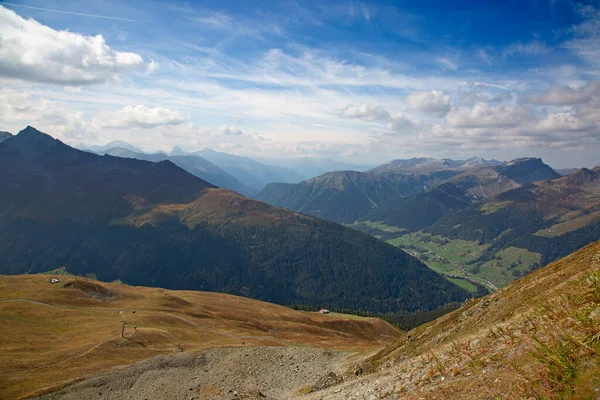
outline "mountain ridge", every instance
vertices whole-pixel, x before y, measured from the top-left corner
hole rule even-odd
[[[130,158],[155,162],[168,160],[194,175],[216,186],[228,189],[239,193],[247,197],[251,197],[256,193],[249,188],[234,177],[212,163],[198,156],[192,155],[176,155],[170,156],[164,153],[137,153],[126,149],[118,148],[111,148],[101,153],[119,157]]]

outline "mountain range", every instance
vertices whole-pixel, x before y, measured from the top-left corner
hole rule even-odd
[[[246,157],[216,151],[207,148],[191,153],[187,153],[176,147],[171,151],[170,155],[192,155],[201,157],[218,166],[257,193],[268,184],[272,182],[293,183],[301,181],[304,177],[289,169],[272,165],[268,165]]]
[[[474,157],[464,160],[455,160],[447,158],[442,159],[438,159],[427,157],[417,157],[410,159],[398,159],[379,166],[370,171],[377,173],[391,172],[398,173],[427,173],[441,171],[463,171],[480,167],[493,166],[501,165],[503,162],[496,160],[486,160],[480,157]]]
[[[595,240],[600,239],[597,194],[600,190],[596,175],[598,169],[581,169],[563,177],[538,158],[522,158],[503,163],[476,158],[460,161],[446,159],[417,158],[408,160],[396,160],[366,172],[333,172],[293,185],[270,184],[256,197],[268,203],[351,226],[405,249],[453,281],[473,290],[473,283],[485,285],[491,290],[501,287],[543,265],[578,249]]]
[[[389,202],[392,209],[398,209],[392,200],[418,195],[465,171],[501,165],[499,161],[474,157],[467,160],[436,159],[430,158],[416,158],[405,160],[395,160],[365,172],[348,171],[330,172],[315,178],[292,185],[273,183],[268,185],[255,197],[267,203],[337,222],[350,224],[379,209]]]
[[[114,148],[126,149],[127,150],[136,153],[145,153],[140,149],[127,142],[119,140],[115,140],[107,143],[104,145],[88,145],[81,143],[75,147],[79,149],[95,153],[103,154],[108,151]]]
[[[44,272],[62,267],[75,274],[93,273],[103,281],[121,280],[131,284],[226,292],[284,304],[301,304],[388,313],[435,309],[448,303],[465,300],[470,294],[431,270],[423,263],[399,249],[355,230],[248,199],[234,192],[217,188],[168,161],[153,162],[95,154],[74,149],[30,126],[0,144],[0,249],[0,273],[9,274]]]
[[[368,221],[380,221],[386,224],[409,230],[417,230],[422,229],[434,223],[444,215],[466,208],[470,205],[511,189],[536,181],[555,179],[561,176],[539,159],[531,158],[525,158],[515,160],[495,166],[489,166],[477,168],[459,174],[431,189],[417,195],[392,201],[374,210],[361,219]]]
[[[214,164],[199,156],[187,155],[168,155],[164,153],[139,153],[123,148],[116,147],[105,150],[101,153],[119,157],[130,158],[155,162],[164,161],[168,160],[190,173],[216,186],[237,192],[247,197],[251,197],[256,194],[254,191],[242,183],[237,179]]]

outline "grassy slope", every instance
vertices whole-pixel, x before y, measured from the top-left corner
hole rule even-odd
[[[596,242],[486,297],[473,301],[456,311],[409,332],[411,338],[390,346],[372,360],[377,363],[387,360],[402,361],[401,365],[416,365],[420,354],[419,369],[425,375],[413,374],[423,381],[420,393],[413,393],[417,397],[433,391],[445,393],[445,397],[457,398],[467,395],[476,398],[517,398],[521,397],[550,398],[591,398],[598,395],[594,388],[600,388],[600,292],[600,242]]]
[[[0,276],[0,334],[3,338],[0,344],[0,398],[15,398],[34,393],[51,386],[63,384],[122,365],[128,365],[157,355],[176,353],[180,344],[186,352],[217,346],[266,345],[305,345],[365,352],[372,351],[391,339],[399,337],[399,331],[385,322],[378,319],[339,315],[331,316],[292,310],[288,308],[245,298],[216,293],[181,291],[103,283],[63,276],[63,282],[53,285],[45,281],[50,275],[21,275],[17,276]],[[125,338],[120,337],[122,318],[127,320]],[[33,303],[11,299],[27,299],[45,304]],[[68,282],[77,282],[69,288],[63,287]],[[277,329],[274,339],[273,328]]]
[[[375,376],[382,398],[432,398],[437,395],[447,398],[478,398],[501,399],[536,398],[553,399],[580,399],[597,398],[600,387],[600,249],[600,242],[595,242],[571,255],[549,265],[490,295],[470,302],[458,310],[413,330],[398,342],[387,347],[371,359],[370,368],[382,368],[384,372]]]

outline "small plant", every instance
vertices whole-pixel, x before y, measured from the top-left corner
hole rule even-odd
[[[596,270],[588,275],[587,280],[588,283],[591,289],[591,294],[592,298],[595,303],[599,303],[600,301],[600,270]]]
[[[537,345],[533,353],[534,357],[541,361],[545,367],[544,371],[540,371],[543,379],[550,388],[556,391],[564,391],[573,381],[575,377],[577,369],[576,360],[577,362],[577,346],[572,338],[567,335],[558,335],[558,337],[554,337],[547,341],[544,341],[539,338],[534,336],[533,338]]]

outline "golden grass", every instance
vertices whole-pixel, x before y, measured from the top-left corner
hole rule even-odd
[[[0,276],[0,366],[0,398],[19,398],[59,387],[63,384],[119,366],[128,365],[157,355],[177,353],[180,344],[186,352],[221,346],[264,345],[271,346],[302,345],[362,352],[369,352],[400,336],[400,331],[379,319],[324,315],[293,310],[285,307],[240,297],[216,293],[170,290],[82,280],[63,287],[67,283],[77,278],[64,277],[60,284],[51,284],[45,281],[51,275],[22,275],[17,276]],[[121,337],[121,321],[126,318],[125,337]]]
[[[430,398],[435,394],[443,394],[443,398],[538,399],[578,399],[597,398],[600,380],[600,242],[596,242],[571,255],[551,264],[484,298],[471,301],[459,309],[428,324],[416,328],[399,341],[389,345],[372,358],[368,368],[373,371],[379,366],[393,363],[398,366],[394,372],[398,375],[397,387],[402,399]]]

